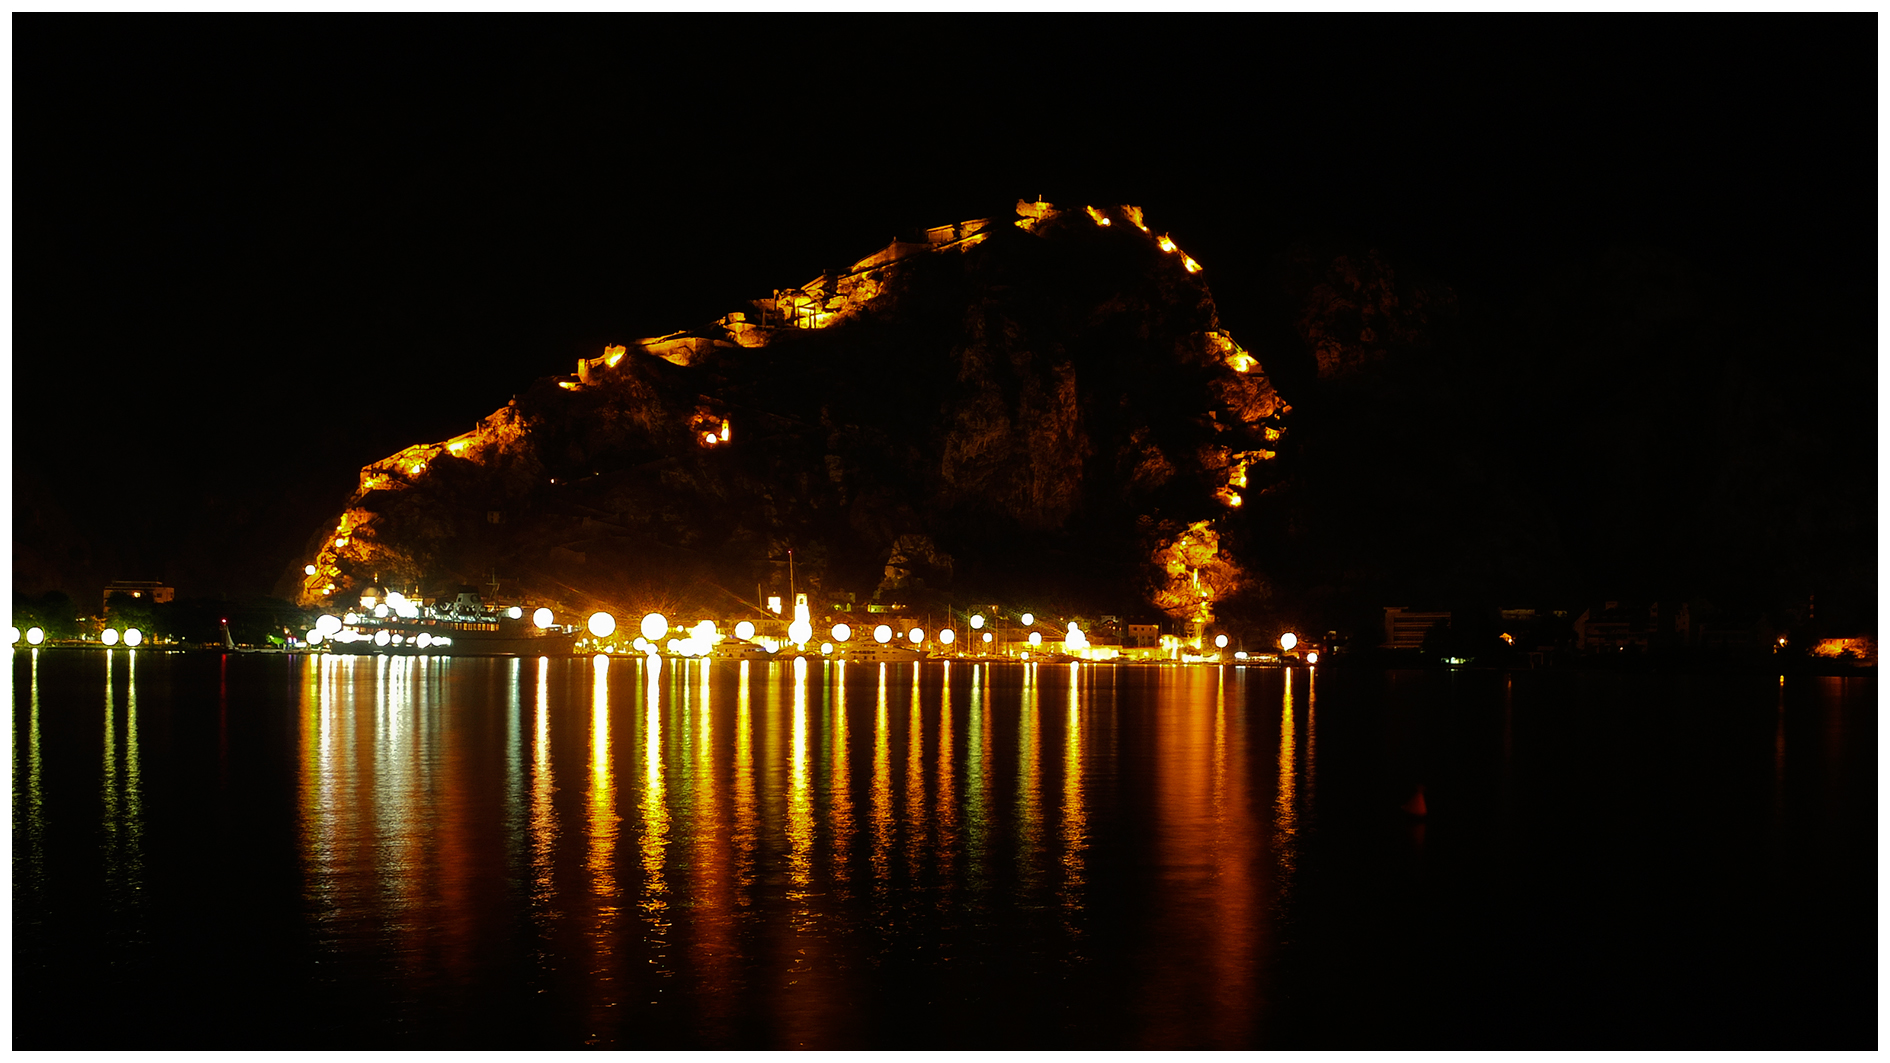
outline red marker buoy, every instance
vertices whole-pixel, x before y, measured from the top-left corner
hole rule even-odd
[[[1401,806],[1404,812],[1414,817],[1424,818],[1427,813],[1423,786],[1419,784],[1415,795]]]

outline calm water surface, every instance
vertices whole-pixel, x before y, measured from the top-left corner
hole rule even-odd
[[[245,656],[44,650],[13,654],[13,1014],[15,1047],[903,1047],[1874,1047],[1876,1034],[1876,713],[1874,680],[1585,673],[1417,673],[1045,665],[865,665]],[[1416,823],[1398,809],[1422,783],[1430,815]]]

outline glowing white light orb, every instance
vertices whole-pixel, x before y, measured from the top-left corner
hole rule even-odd
[[[1042,638],[1040,633],[1034,631],[1029,634],[1029,644],[1034,647],[1041,646]]]
[[[1298,643],[1297,636],[1291,632],[1287,632],[1280,637],[1279,644],[1284,651],[1291,651]]]
[[[312,645],[317,645],[323,640],[324,634],[318,629],[310,629],[306,634],[306,641]]]
[[[1035,618],[1033,613],[1025,612],[1020,618],[1022,624],[1026,626],[1034,624]]]
[[[507,609],[506,616],[511,619],[520,619],[523,615],[523,611],[521,607],[517,606],[512,606]]]
[[[844,643],[848,641],[852,633],[850,626],[844,623],[835,624],[832,630],[832,636],[835,641],[839,643]]]
[[[373,614],[376,618],[386,618],[389,614],[389,606],[385,604],[379,604],[374,607]]]
[[[126,646],[133,647],[138,646],[143,640],[142,632],[136,628],[129,628],[124,634],[123,639]]]
[[[939,639],[943,644],[950,645],[955,641],[955,633],[950,629],[944,629],[939,634]]]
[[[347,612],[343,618],[344,624],[349,625],[353,625],[359,623],[359,616],[353,612]]]
[[[788,634],[789,640],[797,645],[804,644],[812,638],[813,632],[811,623],[802,619],[797,619],[789,625]]]
[[[316,627],[326,636],[331,636],[340,631],[343,625],[341,619],[331,614],[322,614],[318,618]]]
[[[820,646],[820,651],[823,656],[831,655],[834,649],[834,644],[830,642],[823,642]]]
[[[982,637],[983,642],[987,644],[991,643],[993,640],[993,635],[987,631]]]
[[[15,626],[9,626],[9,640],[10,644],[16,644],[22,639],[22,633],[20,629]]]
[[[751,621],[743,620],[738,622],[735,628],[735,633],[737,638],[744,641],[749,641],[753,639],[755,634],[755,626]]]
[[[383,647],[387,646],[391,640],[390,632],[382,630],[375,634],[374,639],[375,645]]]
[[[1234,658],[1237,660],[1243,661],[1248,659],[1248,655],[1246,651],[1237,651]]]
[[[1215,641],[1215,645],[1219,648],[1224,648],[1228,642],[1228,638],[1224,633],[1216,636]]]
[[[39,626],[33,626],[28,629],[25,634],[26,641],[31,645],[37,646],[43,642],[44,638],[44,632]]]
[[[640,630],[645,638],[654,641],[662,637],[669,629],[669,623],[662,613],[652,612],[644,616],[640,624]]]
[[[639,652],[647,652],[652,649],[652,644],[645,638],[640,635],[633,640],[632,647]]]
[[[616,629],[616,620],[610,613],[603,611],[597,611],[590,616],[587,623],[588,629],[594,637],[603,638],[610,636]]]
[[[101,633],[100,640],[105,646],[115,646],[120,641],[120,634],[116,629],[108,628]]]
[[[1309,651],[1305,658],[1308,664],[1316,664],[1319,658],[1319,654],[1315,651]]]
[[[430,633],[423,632],[418,636],[416,641],[418,646],[424,649],[429,647],[433,641]]]
[[[877,642],[881,644],[885,644],[889,642],[892,637],[892,629],[888,626],[883,624],[877,626],[874,631],[874,637]]]
[[[679,640],[675,638],[669,638],[664,645],[671,653],[676,653],[680,644]]]
[[[314,576],[317,570],[315,565],[309,564],[304,567],[305,575]]]
[[[549,608],[541,607],[533,612],[533,624],[540,629],[545,629],[552,625],[553,615]]]
[[[969,620],[970,627],[975,630],[982,629],[985,623],[985,617],[981,614],[973,614]]]
[[[908,632],[908,637],[913,644],[923,643],[925,635],[923,629],[915,627]]]

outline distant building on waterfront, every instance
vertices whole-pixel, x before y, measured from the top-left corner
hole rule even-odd
[[[1433,626],[1440,622],[1447,624],[1453,619],[1450,611],[1418,611],[1403,607],[1387,607],[1383,608],[1385,614],[1384,625],[1385,641],[1380,645],[1389,649],[1420,649],[1426,635]]]
[[[169,603],[174,597],[174,588],[162,585],[159,581],[114,581],[103,590],[101,612],[109,611],[113,595],[121,595],[155,604]]]

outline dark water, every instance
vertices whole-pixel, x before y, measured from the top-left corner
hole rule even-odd
[[[15,1047],[1302,1047],[1873,1047],[1876,1040],[1876,713],[1874,680],[1553,673],[1415,673],[1043,666],[765,665],[474,659],[276,658],[47,650],[13,656],[13,1015]],[[1398,810],[1420,782],[1430,811],[1420,826]]]

